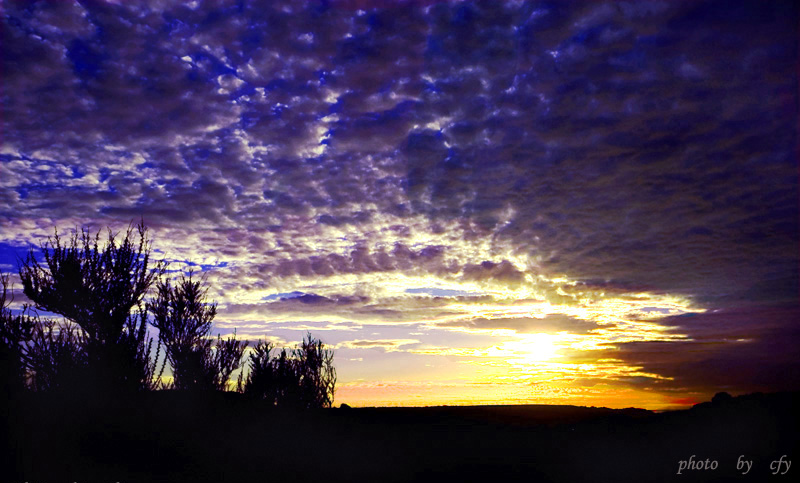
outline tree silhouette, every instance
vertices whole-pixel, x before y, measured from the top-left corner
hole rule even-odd
[[[205,279],[196,280],[192,271],[173,280],[161,278],[165,271],[165,262],[150,262],[151,245],[145,225],[129,226],[121,241],[110,230],[101,247],[100,232],[93,235],[84,229],[65,240],[57,232],[41,245],[43,260],[37,259],[33,250],[18,264],[24,292],[33,302],[33,308],[62,315],[65,320],[40,319],[38,313],[26,306],[17,314],[11,312],[7,276],[0,274],[3,287],[0,299],[0,350],[3,381],[7,394],[27,387],[39,391],[62,390],[82,394],[98,389],[104,394],[157,389],[167,361],[171,364],[176,389],[206,392],[227,390],[233,372],[242,367],[248,342],[235,339],[236,335],[211,337],[212,324],[216,313],[216,304],[208,301]],[[336,380],[332,351],[309,333],[298,347],[273,354],[274,347],[269,342],[259,342],[249,356],[249,374],[240,373],[237,388],[247,396],[267,400],[270,405],[312,408],[332,407]],[[147,334],[148,322],[160,331],[157,340]],[[143,299],[154,284],[156,294],[144,304]],[[159,369],[158,364],[162,344],[165,354]]]
[[[272,356],[273,344],[260,340],[250,355],[250,371],[243,387],[245,395],[253,398],[266,400],[269,405],[312,408],[331,407],[334,399],[336,372],[333,366],[333,351],[324,348],[322,341],[313,339],[309,333],[298,348],[288,352],[284,347],[276,356]]]
[[[172,366],[175,389],[182,389],[208,391],[213,390],[225,390],[231,373],[241,366],[244,352],[247,342],[236,340],[235,334],[225,340],[219,335],[215,345],[210,337],[212,322],[216,314],[216,303],[206,303],[207,288],[203,288],[203,281],[194,280],[191,270],[188,277],[182,274],[175,283],[169,280],[156,282],[157,293],[155,298],[148,304],[153,316],[153,324],[159,331],[159,339],[163,342],[168,360]]]
[[[313,339],[309,332],[302,342],[300,348],[295,350],[295,356],[297,360],[300,383],[301,404],[305,407],[331,407],[333,402],[336,378],[336,374],[333,364],[333,351],[324,348],[322,341]]]
[[[232,372],[242,367],[244,359],[243,354],[249,342],[236,340],[235,331],[233,335],[223,340],[219,334],[214,348],[211,366],[216,369],[215,373],[214,385],[216,389],[222,391],[227,389],[230,376]],[[243,373],[240,373],[238,386],[241,387]]]
[[[9,295],[9,277],[0,273],[2,288],[0,295],[0,346],[4,394],[9,395],[18,394],[27,387],[36,390],[56,390],[69,387],[80,382],[87,362],[83,345],[85,341],[79,331],[75,330],[75,326],[65,323],[59,324],[50,319],[42,319],[31,313],[27,305],[23,306],[21,313],[13,314],[9,307],[14,297]]]
[[[84,334],[73,325],[59,324],[49,319],[37,319],[27,351],[26,365],[28,372],[28,386],[35,391],[72,391],[79,389],[84,393],[88,388],[90,371],[87,353],[85,348],[86,340]]]
[[[22,314],[13,314],[10,308],[14,296],[10,293],[9,276],[0,272],[0,317],[0,377],[2,377],[2,395],[10,395],[18,393],[25,388],[27,375],[27,367],[28,345],[32,337],[35,324],[35,319],[24,310]]]
[[[155,359],[151,359],[152,341],[146,332],[147,316],[142,300],[151,286],[164,269],[164,262],[150,263],[151,244],[144,223],[139,223],[136,227],[130,226],[120,242],[109,228],[104,246],[100,247],[100,232],[93,236],[86,230],[77,231],[67,240],[62,240],[57,231],[41,247],[45,262],[39,262],[32,249],[25,259],[20,261],[19,271],[25,295],[33,301],[36,308],[59,314],[78,328],[63,324],[59,327],[49,324],[41,326],[36,339],[41,370],[49,365],[44,363],[50,356],[52,364],[64,363],[69,348],[80,348],[83,360],[74,353],[73,362],[78,366],[84,366],[82,377],[87,383],[96,385],[103,391],[118,392],[153,388],[158,346]]]
[[[249,356],[249,372],[242,390],[247,397],[264,400],[271,406],[298,406],[300,401],[299,392],[300,386],[294,359],[288,354],[286,349],[282,349],[278,356],[272,357],[273,344],[266,341],[259,341]]]

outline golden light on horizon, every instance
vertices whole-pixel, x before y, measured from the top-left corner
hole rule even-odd
[[[649,408],[669,407],[672,396],[654,389],[642,390],[665,377],[624,362],[617,352],[620,343],[689,340],[689,335],[661,322],[663,318],[706,311],[689,298],[673,294],[642,292],[621,293],[581,285],[563,274],[550,278],[528,272],[520,286],[512,288],[497,281],[466,281],[457,274],[424,275],[413,273],[380,272],[369,274],[336,275],[315,280],[315,284],[295,286],[301,292],[331,297],[319,312],[309,303],[289,299],[273,305],[280,310],[265,312],[256,304],[244,307],[224,324],[229,327],[247,328],[255,334],[259,327],[273,331],[286,341],[294,340],[293,329],[339,332],[341,338],[329,341],[343,355],[339,372],[341,392],[337,400],[352,405],[516,404],[550,402],[628,407],[635,401],[646,401]],[[357,294],[368,301],[365,306],[333,303],[343,293]],[[375,379],[380,370],[390,374],[394,381]],[[586,388],[607,388],[600,394],[587,396]],[[478,388],[495,387],[484,395]]]

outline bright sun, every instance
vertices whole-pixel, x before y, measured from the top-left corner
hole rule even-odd
[[[549,334],[519,334],[520,339],[516,341],[511,341],[506,343],[504,349],[512,352],[514,358],[530,364],[547,361],[559,357],[557,352],[561,347],[558,343],[558,336]]]

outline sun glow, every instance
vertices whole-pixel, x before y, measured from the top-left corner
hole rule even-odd
[[[557,351],[565,345],[559,343],[561,338],[557,335],[543,334],[523,334],[518,336],[518,340],[510,342],[504,343],[504,349],[511,353],[516,361],[524,365],[530,365],[551,360],[560,357]]]

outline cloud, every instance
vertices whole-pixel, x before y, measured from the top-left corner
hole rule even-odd
[[[421,341],[414,339],[388,339],[386,340],[352,340],[339,343],[335,348],[360,349],[369,349],[378,348],[388,352],[404,350],[400,347],[417,344]]]
[[[795,323],[800,312],[796,305],[786,306],[759,306],[735,310],[728,310],[699,314],[690,314],[662,319],[663,325],[688,333],[690,339],[670,342],[629,342],[615,345],[614,357],[629,365],[641,366],[647,371],[658,373],[670,378],[669,386],[678,388],[705,389],[709,391],[724,390],[731,392],[762,390],[789,390],[798,384],[798,365],[795,350],[800,334]]]
[[[641,5],[581,4],[568,8],[532,4],[460,4],[361,11],[303,5],[290,16],[282,4],[215,7],[201,2],[198,7],[113,4],[13,7],[5,20],[9,70],[4,128],[14,196],[3,215],[63,220],[72,217],[125,222],[142,215],[157,226],[244,227],[254,233],[253,246],[273,235],[291,258],[277,267],[278,274],[318,273],[298,260],[305,255],[289,241],[299,232],[320,241],[334,228],[363,235],[350,249],[373,252],[381,238],[370,235],[377,220],[387,220],[401,239],[412,230],[404,221],[415,212],[430,222],[429,231],[445,220],[460,219],[465,242],[488,238],[496,250],[526,257],[553,273],[565,273],[578,280],[603,279],[719,299],[721,282],[775,275],[796,279],[796,179],[792,165],[791,110],[792,83],[777,74],[790,67],[789,49],[779,33],[791,30],[781,6],[759,9],[751,41],[731,34],[727,40],[742,62],[724,62],[708,45],[708,29],[684,30],[714,9],[650,2]],[[494,278],[516,287],[522,282],[521,268],[493,257],[468,261],[465,280],[487,278],[485,263],[501,263]],[[744,4],[715,19],[715,30],[735,30],[754,9]],[[350,271],[386,270],[388,264],[355,256]],[[316,268],[325,275],[340,270],[334,255],[322,253]]]
[[[9,3],[3,16],[3,103],[0,194],[0,247],[37,245],[57,226],[62,232],[80,226],[121,228],[142,217],[151,228],[159,253],[179,264],[191,259],[206,271],[224,323],[261,321],[422,325],[448,331],[488,329],[598,336],[598,345],[615,336],[637,348],[632,339],[662,340],[681,335],[698,344],[703,330],[673,323],[678,313],[777,305],[797,301],[799,218],[795,152],[797,107],[796,44],[797,6],[787,2],[569,2],[416,2],[387,6],[358,2],[199,2],[193,3]],[[482,294],[478,297],[415,297],[405,290],[423,287]],[[759,321],[734,316],[730,333],[759,333]],[[297,299],[265,301],[265,297],[295,291],[308,294]]]
[[[577,334],[587,334],[599,326],[596,322],[581,320],[567,316],[550,314],[542,318],[524,317],[515,318],[503,317],[494,319],[480,318],[449,321],[436,324],[438,327],[461,328],[468,330],[483,331],[501,329],[512,330],[518,333],[550,333],[567,332]]]

